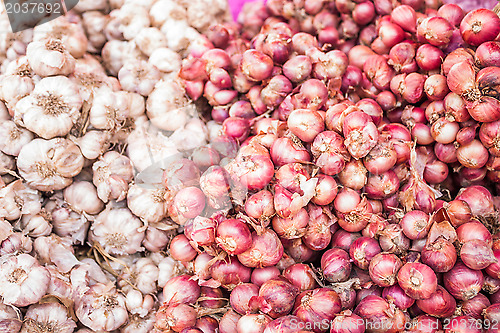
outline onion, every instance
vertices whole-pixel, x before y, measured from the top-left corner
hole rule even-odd
[[[180,332],[187,328],[194,326],[196,322],[196,310],[190,306],[186,304],[182,304],[172,305],[168,306],[162,305],[156,314],[156,326],[160,329],[167,330],[172,330],[176,332]]]
[[[451,223],[454,227],[458,227],[463,224],[469,222],[471,218],[471,211],[466,201],[456,199],[449,202],[444,205],[447,215]]]
[[[313,290],[305,291],[298,295],[295,301],[293,313],[295,315],[310,325],[315,325],[333,320],[336,314],[340,312],[341,308],[341,300],[336,292],[328,288],[318,288]]]
[[[377,254],[381,252],[381,249],[377,241],[372,238],[366,237],[360,237],[354,241],[349,249],[349,253],[352,260],[355,265],[362,269],[368,269],[371,259]]]
[[[481,240],[485,242],[491,246],[492,242],[492,235],[485,226],[481,223],[477,221],[472,221],[467,223],[463,224],[456,229],[456,233],[460,243],[465,243],[472,240]]]
[[[342,229],[337,230],[332,236],[331,245],[333,247],[337,247],[342,249],[345,251],[349,251],[350,248],[353,242],[360,237],[361,237],[361,234],[357,233],[351,233],[346,231]]]
[[[438,318],[432,317],[428,315],[419,315],[406,325],[407,330],[405,331],[408,333],[435,333],[442,332],[442,325]]]
[[[371,278],[373,282],[382,287],[388,287],[394,285],[396,282],[396,276],[399,270],[403,265],[400,259],[395,255],[391,253],[379,253],[372,258],[369,265],[369,273]]]
[[[479,271],[474,270],[467,267],[463,264],[459,262],[449,271],[443,275],[443,280],[445,288],[457,299],[465,301],[475,297],[481,290],[484,281],[483,274]]]
[[[219,333],[233,333],[237,331],[237,324],[241,316],[233,310],[231,309],[225,313],[222,317],[219,322]]]
[[[292,284],[298,288],[300,292],[307,290],[313,289],[316,285],[315,273],[310,266],[301,263],[297,263],[290,266],[285,269],[282,274],[285,278],[289,280]]]
[[[271,192],[267,190],[262,190],[247,198],[245,202],[245,211],[247,215],[255,219],[260,219],[265,221],[275,214],[273,196]]]
[[[443,237],[439,237],[438,239],[431,243],[425,246],[425,247],[421,252],[421,256],[422,262],[432,268],[434,271],[442,273],[443,272],[448,272],[454,266],[457,259],[457,253],[455,248],[451,242]]]
[[[425,238],[431,227],[431,222],[428,214],[418,210],[407,212],[403,218],[402,218],[400,223],[404,233],[408,238],[413,240]]]
[[[479,270],[483,269],[487,267],[491,264],[497,262],[490,245],[482,240],[475,239],[467,241],[463,244],[460,250],[460,257],[466,266],[470,268],[475,270]]]
[[[485,270],[486,273],[490,276],[496,279],[500,279],[500,250],[494,250],[493,253],[495,257],[497,260],[498,261],[488,266]]]
[[[277,318],[286,315],[292,310],[296,296],[298,295],[299,289],[283,279],[278,278],[272,279],[266,282],[260,287],[258,299],[261,311],[273,318]]]
[[[439,318],[443,318],[450,317],[454,313],[456,306],[456,302],[454,298],[442,287],[438,285],[435,291],[429,298],[425,299],[417,300],[416,305],[423,311],[428,314]]]
[[[216,281],[218,281],[221,285],[227,289],[231,289],[240,283],[245,283],[250,281],[251,269],[243,265],[234,257],[229,257],[229,259],[216,261],[210,268],[212,278]]]
[[[407,295],[417,300],[428,299],[436,291],[437,285],[437,277],[433,270],[427,265],[419,263],[407,263],[398,271],[398,283]]]
[[[181,275],[170,279],[167,283],[163,288],[163,294],[164,302],[167,306],[171,306],[181,304],[181,303],[194,304],[197,300],[200,295],[201,290],[196,281],[192,279],[192,277],[188,275]]]
[[[480,293],[474,297],[461,303],[461,310],[462,314],[478,319],[481,319],[483,310],[491,305],[491,304],[487,297]]]
[[[477,9],[470,12],[464,17],[460,24],[460,31],[465,42],[471,45],[476,46],[488,41],[494,41],[500,32],[500,18],[492,11],[488,9],[482,8],[481,9]]]
[[[349,310],[345,310],[336,316],[331,323],[330,333],[361,333],[365,332],[365,326],[361,317],[353,313]]]
[[[266,327],[263,333],[296,333],[300,332],[300,327],[305,327],[305,323],[301,319],[296,316],[290,315],[286,315],[288,316],[283,316],[276,319],[270,322]]]
[[[194,259],[197,255],[196,250],[191,246],[189,241],[183,233],[174,237],[171,242],[169,248],[172,258],[176,260],[188,262]]]
[[[389,252],[397,254],[401,254],[408,250],[410,246],[410,240],[405,236],[401,227],[399,224],[388,224],[379,234],[379,240],[380,246],[383,251]]]
[[[273,266],[269,266],[271,267],[256,268],[252,270],[251,277],[251,282],[259,286],[260,286],[265,282],[280,275],[280,273],[279,269]]]
[[[201,293],[200,298],[207,298],[204,300],[198,300],[199,303],[202,307],[214,309],[220,308],[226,304],[226,299],[222,297],[224,297],[222,290],[219,288],[201,287]]]
[[[404,327],[405,319],[403,312],[397,308],[394,304],[388,302],[379,296],[369,295],[362,300],[355,309],[355,313],[364,319],[367,328],[367,332],[376,333],[393,333],[401,331]]]
[[[230,255],[237,255],[242,253],[248,250],[252,244],[252,238],[251,233],[247,225],[243,221],[236,219],[228,219],[221,222],[217,228],[217,236],[216,240],[218,245],[219,246]]]
[[[266,327],[272,320],[270,317],[262,314],[248,314],[243,316],[239,319],[237,323],[236,332],[247,333],[263,333]]]
[[[397,283],[391,286],[384,288],[382,292],[382,296],[388,300],[393,302],[399,309],[406,310],[414,304],[415,300],[407,295],[403,290]]]
[[[257,297],[259,292],[259,286],[252,283],[243,283],[235,287],[231,292],[229,301],[232,309],[238,313],[243,315],[254,312],[256,309],[250,305],[250,299],[253,297]]]
[[[453,318],[452,318],[447,326],[446,331],[453,332],[480,333],[483,331],[482,330],[479,326],[479,322],[478,322],[473,318],[469,316],[458,316]]]
[[[346,281],[349,277],[351,270],[351,265],[349,255],[347,252],[339,248],[334,248],[326,251],[323,255],[321,259],[321,269],[326,280],[330,282],[341,282]]]
[[[276,265],[283,255],[283,246],[276,233],[266,228],[260,235],[255,232],[252,235],[252,244],[248,250],[238,255],[238,258],[242,264],[248,267],[264,267]]]

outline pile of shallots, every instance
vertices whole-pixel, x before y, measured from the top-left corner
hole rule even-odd
[[[446,332],[500,332],[500,96],[500,17],[492,10],[480,9],[465,13],[459,6],[432,0],[270,0],[246,5],[237,22],[230,22],[225,0],[147,0],[81,0],[71,13],[43,25],[14,34],[0,36],[0,332],[163,332],[167,333]],[[9,22],[4,14],[0,26],[7,31]]]

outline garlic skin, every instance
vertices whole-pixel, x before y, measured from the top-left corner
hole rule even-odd
[[[7,238],[0,243],[0,256],[12,255],[20,253],[30,253],[32,250],[33,243],[30,237],[22,234],[21,232],[15,232]]]
[[[65,15],[47,22],[47,24],[35,26],[34,30],[34,41],[57,40],[61,42],[66,50],[75,58],[79,58],[83,56],[87,49],[87,38],[78,16],[74,15],[73,16]],[[79,21],[75,21],[77,17]]]
[[[22,254],[6,259],[0,266],[0,294],[3,298],[4,303],[7,304],[21,307],[36,303],[40,300],[47,290],[50,279],[50,275],[46,268],[41,266],[35,258],[27,254]]]
[[[67,238],[62,238],[52,233],[49,237],[39,237],[35,239],[33,244],[35,252],[40,262],[44,264],[54,264],[61,272],[66,273],[70,271],[75,266],[79,264],[79,260],[75,257],[71,239]]]
[[[138,315],[131,315],[127,324],[120,328],[120,333],[161,333],[155,329],[154,325],[156,321],[155,314],[150,312],[148,315],[144,317],[144,318]]]
[[[72,183],[72,178],[81,172],[83,167],[84,159],[79,149],[74,143],[67,139],[59,138],[55,138],[50,140],[38,139],[33,140],[22,148],[18,156],[17,165],[20,174],[26,181],[28,185],[41,191],[50,191],[63,189]]]
[[[61,303],[45,303],[43,304],[37,304],[29,306],[24,319],[24,323],[21,329],[21,333],[41,332],[40,331],[59,333],[72,333],[77,326],[74,320],[68,316],[68,311]]]
[[[20,311],[16,308],[5,304],[0,301],[0,332],[7,333],[16,333],[20,330],[23,323],[22,320]]]
[[[154,294],[157,290],[157,282],[158,278],[159,270],[156,264],[151,259],[146,257],[147,258],[141,258],[130,267],[130,271],[125,270],[119,278],[118,285],[123,290],[128,291],[133,289],[128,282],[132,283],[141,293],[146,294]]]
[[[153,252],[158,252],[164,250],[168,244],[171,238],[171,232],[161,230],[150,225],[149,225],[146,231],[144,240],[143,241],[143,245],[148,251]]]
[[[38,78],[34,79],[35,74],[28,63],[28,59],[25,55],[8,64],[2,79],[2,83],[0,90],[2,97],[7,103],[12,110],[18,101],[32,92],[35,86],[35,82],[39,80]]]
[[[174,19],[167,19],[161,27],[161,31],[165,34],[168,43],[167,47],[179,53],[184,56],[187,56],[187,50],[190,44],[200,37],[200,33],[195,29],[188,25],[187,21],[181,21]]]
[[[4,153],[0,151],[0,175],[4,175],[8,173],[14,169],[15,167],[15,161],[13,157]],[[0,184],[0,188],[3,187]]]
[[[103,63],[107,70],[111,75],[116,76],[123,65],[128,59],[141,59],[145,60],[146,58],[133,42],[118,40],[109,40],[103,47],[101,53]]]
[[[149,13],[151,20],[152,25],[156,27],[161,27],[168,19],[183,21],[187,19],[187,14],[185,8],[175,1],[169,0],[157,0],[151,7]]]
[[[89,237],[92,242],[97,242],[103,247],[105,251],[112,255],[118,255],[133,254],[145,250],[141,245],[144,235],[144,226],[140,219],[135,216],[126,208],[113,208],[112,204],[108,204],[105,210],[98,215],[95,220],[90,229]]]
[[[150,57],[153,52],[159,48],[165,48],[167,45],[167,41],[164,34],[156,27],[149,27],[143,29],[135,36],[134,41],[139,49],[145,54]]]
[[[7,107],[4,102],[0,101],[0,121],[10,120],[11,118],[9,111],[7,108]],[[2,87],[4,86],[0,87],[0,96],[4,95],[3,94],[1,88],[4,88]]]
[[[80,111],[83,102],[80,95],[78,86],[68,78],[63,76],[56,76],[42,79],[35,87],[31,94],[17,102],[15,109],[14,121],[45,139],[50,139],[59,136],[66,136],[80,117]]]
[[[93,172],[93,182],[97,189],[97,195],[102,201],[106,203],[110,200],[115,200],[120,201],[125,199],[127,194],[129,181],[130,183],[133,178],[133,168],[129,158],[114,151],[109,151],[93,164],[92,168]]]
[[[85,181],[76,181],[64,190],[64,200],[70,205],[72,209],[78,212],[85,212],[88,214],[94,215],[100,213],[104,208],[104,203],[98,198],[97,191],[96,187],[91,182]]]
[[[127,196],[127,206],[133,213],[144,221],[150,223],[159,222],[166,216],[169,204],[172,199],[172,194],[161,185],[152,188],[141,185],[134,184],[129,188]]]
[[[118,92],[114,92],[108,87],[102,87],[94,93],[94,98],[90,112],[89,118],[90,120],[90,124],[97,129],[114,131],[123,126],[128,115],[128,103],[129,101],[126,94]]]
[[[48,40],[34,41],[28,44],[26,54],[30,65],[34,72],[42,77],[60,75],[69,75],[74,70],[75,64],[75,59],[68,51],[62,42],[57,39],[46,39]]]
[[[131,3],[125,3],[121,8],[111,11],[109,15],[111,19],[110,24],[122,34],[123,38],[127,40],[131,40],[137,36],[141,30],[150,26],[149,14],[146,8],[137,4]],[[114,20],[118,21],[118,24],[113,24]]]
[[[71,299],[73,292],[73,288],[70,281],[69,276],[60,272],[56,266],[48,265],[44,266],[49,272],[50,276],[50,280],[47,291],[47,295],[52,295],[64,299]]]
[[[7,120],[0,123],[0,149],[3,153],[17,157],[22,147],[32,141],[34,137],[33,133],[23,128],[19,127],[11,120]]]
[[[224,0],[209,0],[211,1],[203,0],[183,0],[179,1],[187,8],[187,20],[188,24],[199,31],[204,32],[209,28],[209,26],[215,23],[230,19],[228,4],[228,2]]]
[[[91,130],[86,132],[83,136],[78,138],[74,138],[73,140],[81,150],[83,156],[89,160],[93,160],[104,154],[105,151],[107,151],[111,144],[110,140],[111,136],[109,132],[96,130]]]
[[[154,89],[149,96],[146,105],[146,112],[148,117],[153,125],[163,130],[170,131],[174,131],[185,126],[189,119],[196,115],[196,109],[194,105],[189,103],[185,95],[184,89],[178,81],[161,81],[156,84]]]
[[[158,261],[157,266],[159,270],[158,277],[158,286],[161,287],[165,286],[168,281],[173,277],[178,275],[180,272],[180,268],[181,264],[172,258],[170,257],[163,257]]]
[[[170,138],[178,148],[179,150],[184,151],[189,151],[196,148],[203,146],[207,143],[207,138],[208,134],[207,129],[202,120],[198,118],[193,118],[187,122],[185,126],[176,130],[170,137]]]
[[[88,37],[88,42],[87,51],[95,53],[99,53],[102,48],[106,42],[107,39],[104,33],[104,29],[108,23],[109,18],[104,14],[99,11],[95,10],[91,11],[87,10],[82,12],[82,23]],[[80,0],[75,8],[81,4],[86,2],[89,3],[96,2],[91,0]],[[105,3],[107,2],[103,1]]]
[[[24,215],[20,221],[20,225],[24,233],[30,236],[35,238],[43,236],[47,236],[51,234],[52,230],[52,224],[50,223],[51,217],[43,211],[41,213],[34,215]]]
[[[132,289],[127,292],[126,299],[126,305],[127,309],[131,314],[135,314],[141,316],[139,317],[144,317],[153,309],[155,301],[151,295],[143,295],[139,290]]]
[[[60,237],[67,237],[71,238],[74,244],[84,244],[90,224],[86,217],[72,210],[63,199],[62,193],[57,193],[46,203],[45,208],[51,216],[52,220],[53,231]]]
[[[162,72],[172,76],[173,79],[179,72],[181,68],[182,60],[180,55],[169,48],[164,47],[162,48],[156,48],[151,54],[148,60],[149,63],[157,68]]]
[[[0,189],[0,216],[8,220],[17,220],[23,215],[34,215],[39,213],[42,209],[41,204],[42,200],[39,192],[38,191],[27,186],[21,180],[17,180]]]
[[[123,66],[118,73],[118,78],[123,89],[130,92],[134,92],[144,96],[148,96],[152,92],[155,85],[160,79],[160,73],[158,69],[146,61],[144,60],[130,60],[125,62]]]
[[[118,293],[112,284],[107,285],[98,283],[89,288],[82,296],[76,299],[75,304],[75,311],[76,315],[82,324],[95,331],[101,330],[110,331],[117,329],[128,321],[128,314],[126,309],[124,296]]]

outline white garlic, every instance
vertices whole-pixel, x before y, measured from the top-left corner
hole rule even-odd
[[[196,114],[196,109],[194,105],[188,103],[184,89],[178,81],[161,81],[156,84],[154,89],[149,96],[146,105],[146,109],[147,115],[154,126],[167,131],[174,131],[185,126],[189,119]]]
[[[111,331],[117,329],[128,321],[128,314],[125,305],[125,300],[123,296],[117,292],[112,284],[106,285],[98,283],[89,288],[82,296],[76,299],[75,304],[75,313],[82,324],[93,330],[100,330]]]
[[[50,21],[43,25],[39,25],[34,28],[34,41],[43,41],[49,39],[54,40],[58,40],[63,44],[65,49],[75,58],[79,58],[83,56],[87,49],[87,38],[80,22],[80,18],[76,15],[71,16],[69,15],[64,15]],[[79,20],[77,22],[73,21],[77,19]]]
[[[83,244],[86,238],[86,237],[90,223],[85,217],[85,216],[74,211],[69,207],[67,203],[63,201],[62,193],[57,193],[45,204],[45,208],[50,215],[52,219],[53,231],[58,235],[62,237],[70,237],[75,245],[77,243]]]
[[[13,226],[7,221],[6,221],[2,218],[0,218],[0,243],[7,239],[9,237],[13,234]]]
[[[110,140],[111,136],[109,132],[105,131],[95,130],[91,130],[86,132],[83,136],[78,138],[74,138],[73,141],[77,144],[81,151],[83,156],[88,159],[91,160],[95,159],[102,155],[111,145]]]
[[[35,75],[28,62],[26,55],[18,58],[7,66],[5,73],[2,79],[2,84],[0,88],[2,97],[7,103],[12,110],[18,101],[32,92],[35,86],[35,83],[33,79],[34,75]]]
[[[46,269],[50,272],[50,280],[47,291],[47,294],[55,296],[64,299],[71,299],[73,294],[73,288],[70,280],[68,275],[61,273],[57,267],[50,265],[45,265]]]
[[[31,94],[17,102],[15,110],[14,120],[31,131],[46,139],[50,139],[59,136],[65,136],[69,132],[80,116],[80,110],[83,102],[80,95],[78,86],[72,82],[68,77],[61,76],[43,78],[35,87]]]
[[[170,19],[174,20],[185,21],[187,17],[186,9],[182,6],[176,2],[172,0],[157,0],[151,7],[149,13],[153,26],[157,27],[161,27],[166,21]]]
[[[78,12],[83,14],[81,15],[84,16],[86,12],[92,11],[107,10],[108,8],[108,2],[105,0],[80,0],[77,4],[73,9]]]
[[[29,253],[32,251],[32,247],[33,243],[30,237],[25,235],[20,232],[14,232],[10,236],[0,243],[0,256],[11,255],[21,253]]]
[[[88,51],[96,53],[100,51],[104,44],[106,43],[107,39],[104,33],[104,29],[108,22],[108,17],[104,14],[97,10],[95,11],[86,11],[82,12],[82,20],[83,26],[87,34],[88,38]],[[91,0],[80,0],[75,8],[81,4],[86,2],[91,3],[97,1]],[[107,1],[101,1],[105,3]]]
[[[37,260],[30,255],[26,254],[22,254],[6,259],[0,266],[0,296],[2,296],[5,304],[9,304],[17,306],[26,306],[38,302],[46,292],[50,278],[49,272],[39,264]]]
[[[21,331],[21,333],[40,332],[72,333],[77,326],[74,320],[68,316],[68,312],[66,307],[59,303],[46,303],[42,304],[36,304],[29,307],[26,313]]]
[[[126,304],[128,311],[132,314],[136,314],[141,317],[145,317],[152,309],[155,301],[151,295],[143,295],[139,290],[132,289],[126,293]]]
[[[145,124],[142,126],[138,126],[132,131],[127,139],[127,152],[134,167],[140,172],[142,172],[149,167],[156,163],[160,163],[165,160],[179,153],[173,142],[154,126],[150,126],[150,124]],[[161,173],[158,175],[161,180]]]
[[[113,276],[108,276],[94,260],[90,258],[86,258],[81,261],[80,265],[77,266],[71,270],[70,275],[70,280],[72,288],[72,299],[78,298],[82,296],[89,288],[89,287],[98,283],[105,284],[114,284],[115,280]]]
[[[157,264],[159,271],[158,278],[158,282],[157,282],[159,287],[163,287],[170,279],[178,274],[180,269],[180,264],[172,258],[170,257],[163,257]]]
[[[194,149],[202,146],[206,144],[208,135],[206,126],[201,119],[195,117],[189,120],[185,126],[176,130],[170,137],[170,138],[178,148],[178,149],[182,151],[186,151]]]
[[[4,175],[8,173],[14,169],[15,167],[15,161],[13,157],[14,156],[7,155],[2,152],[0,152],[0,175]],[[2,187],[4,186],[0,186],[0,188]]]
[[[0,149],[3,153],[17,157],[22,147],[28,143],[33,140],[33,133],[23,128],[18,127],[13,121],[10,120],[0,123]]]
[[[187,1],[183,0],[183,4],[187,7],[187,21],[189,25],[202,32],[206,31],[209,27],[215,23],[231,19],[228,9],[228,2],[224,0],[191,0]]]
[[[103,47],[101,53],[102,58],[105,66],[108,71],[111,75],[116,76],[126,60],[131,59],[145,59],[145,57],[137,47],[134,43],[128,41],[114,40],[109,40]]]
[[[149,225],[146,231],[144,240],[143,241],[143,245],[148,251],[153,252],[158,252],[164,250],[168,244],[171,238],[171,232],[162,230]]]
[[[0,332],[9,333],[18,333],[21,328],[23,322],[22,321],[21,312],[16,308],[12,306],[4,304],[5,303],[0,302]]]
[[[27,186],[21,180],[17,180],[0,189],[0,217],[6,218],[8,220],[14,220],[18,219],[23,215],[35,215],[41,211],[41,197],[39,192]]]
[[[200,37],[200,33],[190,26],[188,24],[186,21],[181,21],[174,19],[167,19],[161,27],[161,30],[165,35],[168,42],[168,48],[180,53],[184,56],[187,56],[186,51],[191,43]]]
[[[76,181],[64,190],[64,199],[72,208],[78,212],[85,212],[92,215],[97,214],[104,208],[104,203],[98,198],[97,194],[97,190],[95,186],[90,182],[84,181]]]
[[[120,9],[116,9],[110,12],[111,21],[116,20],[120,23],[116,27],[118,31],[120,31],[126,40],[131,40],[136,37],[141,30],[150,26],[149,15],[147,9],[142,6],[136,4],[126,3]]]
[[[223,127],[222,129],[222,124],[220,124],[212,120],[209,120],[206,125],[208,132],[208,139],[211,143],[213,141],[224,134]]]
[[[141,245],[144,235],[144,226],[140,219],[135,216],[126,208],[114,208],[109,203],[105,210],[98,215],[91,226],[89,236],[92,242],[98,242],[103,248],[107,252],[112,255],[134,254],[145,249]]]
[[[54,264],[61,272],[66,273],[70,271],[75,266],[79,264],[79,260],[75,257],[71,239],[60,237],[52,233],[49,237],[40,237],[36,238],[33,244],[35,252],[41,263],[48,264]]]
[[[134,41],[139,49],[148,56],[151,56],[153,52],[159,48],[165,48],[167,45],[167,41],[164,34],[156,27],[149,27],[143,29],[135,36]]]
[[[162,48],[158,48],[153,51],[150,56],[148,62],[157,68],[162,72],[172,75],[172,79],[179,73],[181,66],[182,61],[180,55],[169,48],[164,47]]]
[[[149,222],[159,222],[166,216],[169,204],[172,199],[172,195],[166,190],[164,186],[160,185],[154,188],[147,187],[143,185],[134,184],[129,188],[127,196],[127,206],[133,213],[144,221]]]
[[[133,179],[133,169],[129,158],[114,151],[110,151],[105,154],[97,161],[92,165],[93,173],[93,182],[97,189],[98,196],[103,202],[107,202],[110,200],[115,200],[120,201],[126,198],[128,187],[128,183]]]
[[[4,102],[0,101],[0,121],[10,120],[11,118],[9,111],[6,106]],[[0,96],[3,95],[0,87]]]
[[[120,333],[161,333],[153,327],[156,321],[155,315],[154,313],[150,313],[143,318],[138,315],[133,315],[129,316],[129,320],[127,324],[120,328]]]
[[[160,73],[158,69],[146,61],[144,60],[127,60],[118,73],[118,78],[123,89],[127,91],[138,93],[144,96],[148,96],[152,92],[155,85],[160,78]]]
[[[133,287],[128,283],[130,283],[139,290],[142,294],[153,294],[157,289],[157,282],[158,278],[159,270],[156,264],[151,259],[146,257],[147,258],[141,258],[130,267],[130,270],[125,270],[119,278],[118,286],[127,291]]]
[[[75,64],[75,59],[68,51],[62,42],[57,39],[46,39],[48,40],[35,41],[28,44],[26,54],[31,67],[35,73],[41,76],[68,75],[74,70]]]
[[[20,225],[24,233],[30,236],[35,238],[49,235],[52,231],[52,224],[50,223],[51,217],[47,213],[42,210],[42,212],[38,214],[34,215],[24,215],[20,221]]]
[[[35,139],[23,147],[20,152],[17,161],[17,166],[20,174],[27,182],[29,186],[42,191],[49,191],[62,189],[68,186],[72,183],[72,177],[76,176],[83,169],[84,159],[79,149],[74,143],[67,139],[59,138],[55,138],[50,140],[39,139]]]

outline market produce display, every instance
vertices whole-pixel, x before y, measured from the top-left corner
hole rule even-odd
[[[273,0],[245,4],[235,23],[224,0],[81,1],[70,13],[33,29],[0,35],[0,332],[98,332],[265,333],[500,332],[500,20],[497,9],[475,8],[431,0]],[[4,12],[0,24],[6,32],[9,23]]]

